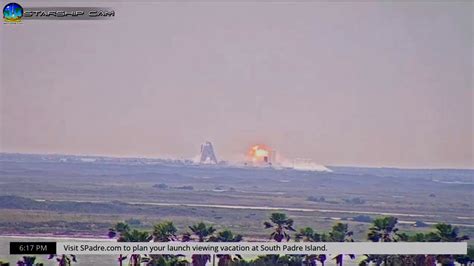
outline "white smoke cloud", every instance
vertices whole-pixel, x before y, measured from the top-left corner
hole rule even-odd
[[[292,168],[296,170],[307,171],[319,171],[332,172],[332,170],[323,165],[319,164],[316,163],[309,159],[295,159],[293,160],[286,160],[281,162],[281,165],[284,167]]]

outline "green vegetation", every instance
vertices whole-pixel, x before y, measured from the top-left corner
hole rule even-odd
[[[270,239],[272,239],[278,242],[282,242],[282,240],[286,239],[286,241],[290,241],[290,235],[286,232],[291,231],[296,231],[293,227],[293,220],[288,218],[286,214],[282,213],[272,213],[270,217],[270,221],[265,221],[264,223],[265,229],[273,228],[274,231],[270,234]]]
[[[22,160],[2,161],[0,176],[0,231],[5,235],[96,237],[108,231],[113,238],[118,239],[125,230],[146,232],[151,241],[198,241],[199,237],[190,230],[189,225],[197,225],[201,222],[216,229],[213,233],[205,237],[203,241],[213,241],[217,238],[238,241],[235,232],[245,234],[244,240],[268,239],[272,233],[272,241],[279,239],[293,241],[328,241],[334,225],[339,221],[345,223],[353,241],[366,241],[369,231],[374,239],[384,239],[384,225],[373,222],[381,215],[389,215],[398,217],[395,227],[398,231],[390,233],[396,241],[462,241],[464,235],[474,236],[472,212],[472,184],[434,182],[433,177],[440,177],[441,181],[471,182],[473,170],[422,170],[333,168],[334,172],[310,172],[285,169],[217,168],[168,164],[133,164],[116,161],[98,161],[94,163],[69,163],[26,159]],[[233,255],[231,265],[291,265],[304,262],[320,264],[335,261],[334,257],[296,256],[260,257],[247,261]],[[184,257],[148,256],[141,261],[151,260],[157,265],[178,265]],[[288,216],[282,221],[292,222],[291,226],[285,222],[281,224],[283,234],[276,232],[281,219],[269,219],[269,213],[277,208]],[[440,228],[442,234],[433,226],[441,221],[453,226]],[[469,256],[452,257],[460,262],[473,257],[471,249]],[[234,237],[220,235],[223,230],[229,230]],[[165,220],[173,221],[157,227],[156,222]],[[267,229],[262,228],[262,221],[266,221],[272,226]],[[124,221],[123,229],[116,228],[117,221]],[[398,262],[403,258],[408,263],[413,257],[397,257]],[[6,256],[1,258],[16,261],[16,257]],[[129,254],[123,261],[126,265],[130,259]],[[348,256],[344,254],[344,260],[348,261]],[[429,257],[436,262],[436,256]],[[334,237],[341,234],[332,232]]]
[[[32,256],[23,256],[21,260],[17,261],[17,266],[43,266],[43,264],[41,263],[35,263],[36,259],[36,257]],[[3,264],[5,263],[0,262],[0,266],[8,265],[7,263]]]
[[[145,242],[149,241],[162,242],[176,241],[217,242],[238,242],[243,239],[242,235],[234,234],[229,228],[219,231],[212,225],[201,222],[188,226],[188,230],[178,235],[178,228],[170,221],[164,221],[154,225],[151,232],[132,228],[129,224],[121,222],[109,230],[109,237],[115,238],[120,242]],[[132,254],[118,257],[119,265],[129,257],[128,265],[137,266],[142,263],[150,266],[161,265],[184,265],[203,266],[212,261],[218,261],[218,266],[261,265],[317,265],[317,263],[324,265],[327,259],[326,255],[263,255],[251,260],[245,260],[240,256],[220,255],[213,258],[209,255],[193,255],[190,262],[181,256],[167,255],[159,255],[141,256],[137,254]],[[270,215],[269,220],[263,223],[265,229],[271,229],[270,239],[277,242],[288,241],[321,242],[354,242],[353,233],[350,229],[349,224],[338,222],[333,225],[330,231],[320,233],[311,227],[305,227],[295,230],[294,225],[294,220],[290,218],[284,213],[277,212]],[[468,236],[459,234],[459,229],[452,225],[441,223],[435,225],[433,231],[422,233],[410,234],[400,231],[398,227],[398,219],[390,216],[376,218],[369,229],[366,240],[377,242],[415,241],[420,242],[456,242],[469,240]],[[474,261],[474,252],[471,247],[468,254],[463,256],[443,255],[366,255],[359,265],[368,265],[372,263],[385,266],[392,265],[431,265],[435,262],[445,265],[451,265],[455,262],[465,265]],[[332,258],[338,266],[342,266],[346,255],[340,253]],[[349,259],[355,259],[355,255],[348,254]]]
[[[72,263],[77,262],[76,257],[75,255],[68,255],[64,254],[60,255],[52,254],[48,257],[49,260],[53,260],[54,258],[58,264],[58,266],[70,266]],[[34,258],[33,260],[35,260],[35,258],[36,257],[31,257]]]
[[[399,233],[399,229],[397,227],[397,218],[393,217],[381,217],[374,220],[371,228],[368,234],[368,240],[375,242],[396,242],[400,241],[417,242],[456,242],[465,241],[470,238],[466,235],[459,235],[459,229],[451,225],[443,223],[438,223],[433,227],[437,230],[426,233],[417,233],[413,235],[410,235],[406,233]],[[446,255],[425,255],[366,255],[366,259],[361,262],[361,265],[368,265],[369,262],[373,262],[377,265],[432,265],[435,261],[443,265],[454,265],[454,261],[463,264],[467,264],[467,262],[474,262],[474,257]]]
[[[366,201],[364,199],[358,197],[354,198],[344,199],[344,203],[345,202],[349,204],[365,204]]]
[[[217,230],[213,225],[202,222],[197,223],[187,227],[188,230],[180,234],[178,228],[170,221],[164,221],[154,225],[151,231],[138,229],[124,222],[120,222],[108,230],[108,237],[115,238],[119,242],[147,242],[151,241],[158,242],[180,241],[213,242],[238,242],[243,239],[242,235],[233,233],[230,229]],[[246,260],[241,256],[221,255],[213,257],[209,255],[193,255],[190,262],[181,256],[169,255],[149,255],[130,254],[119,256],[118,263],[122,266],[124,261],[128,259],[128,265],[134,266],[145,265],[149,266],[168,265],[184,265],[203,266],[210,262],[217,262],[219,266],[262,265],[319,265],[324,265],[327,260],[326,255],[263,255],[251,260]],[[268,220],[263,223],[263,229],[271,229],[270,239],[277,242],[288,241],[321,242],[354,242],[353,234],[348,223],[336,222],[328,232],[317,231],[310,227],[303,227],[298,230],[294,229],[294,220],[290,218],[284,213],[277,212],[270,215]],[[400,231],[398,227],[398,219],[391,216],[375,218],[367,234],[366,240],[377,242],[395,242],[399,241],[420,242],[457,242],[469,240],[468,236],[460,234],[458,227],[443,223],[436,224],[431,232],[410,234]],[[474,262],[474,249],[470,247],[467,255],[458,256],[447,255],[366,255],[359,265],[368,265],[372,263],[383,266],[394,265],[432,265],[436,262],[442,265],[452,265],[456,262],[465,265]],[[55,258],[60,266],[70,265],[77,260],[74,255],[51,255],[49,259]],[[25,257],[16,264],[23,266],[35,265],[40,266],[40,264],[34,264],[36,257]],[[339,266],[343,265],[345,254],[338,254],[331,258]],[[354,255],[348,254],[349,259],[355,259]]]

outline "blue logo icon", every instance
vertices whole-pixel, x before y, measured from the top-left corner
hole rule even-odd
[[[19,4],[15,3],[9,3],[4,7],[3,12],[3,17],[5,22],[20,22],[23,15],[24,10],[23,9]]]

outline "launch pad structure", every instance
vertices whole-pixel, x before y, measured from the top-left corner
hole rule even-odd
[[[213,147],[212,143],[208,141],[207,141],[201,145],[200,162],[200,164],[216,164],[218,163]]]

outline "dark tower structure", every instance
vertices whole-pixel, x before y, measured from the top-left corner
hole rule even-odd
[[[207,141],[205,143],[201,145],[201,150],[200,163],[203,164],[218,164],[217,159],[215,155],[213,147],[211,142]]]

